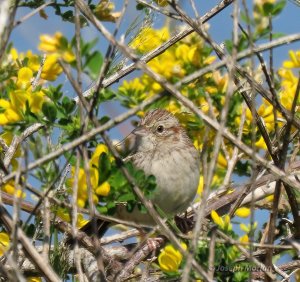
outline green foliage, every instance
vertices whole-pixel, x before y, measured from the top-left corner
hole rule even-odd
[[[42,111],[45,116],[50,123],[52,123],[56,120],[57,114],[57,110],[54,104],[50,102],[44,102],[42,106]]]
[[[110,214],[114,213],[115,203],[122,202],[126,202],[127,206],[127,210],[130,212],[136,207],[144,213],[145,209],[133,191],[133,189],[124,176],[122,172],[115,162],[112,162],[110,170],[110,176],[108,179],[108,181],[111,186],[111,193],[104,199],[106,203],[111,203],[107,207],[107,209],[104,209],[103,206],[99,209],[103,212],[107,212]],[[146,176],[142,170],[138,170],[130,163],[126,163],[125,167],[129,172],[132,177],[134,177],[135,181],[138,186],[142,191],[146,198],[150,198],[155,189],[156,185],[156,181],[154,176]],[[102,169],[99,169],[99,172],[106,174],[106,170],[109,165],[105,165],[101,164]],[[102,158],[100,156],[99,163],[105,161],[101,160]],[[103,167],[106,166],[106,168]]]
[[[286,4],[286,1],[284,0],[278,2],[272,3],[267,2],[263,4],[263,15],[267,17],[268,16],[275,16],[281,13]]]
[[[50,5],[49,6],[53,8],[55,12],[56,15],[60,17],[63,21],[73,23],[75,22],[74,9],[74,0],[64,0],[62,1],[55,1]],[[39,7],[45,3],[47,1],[41,0],[34,1],[28,0],[30,1],[21,1],[18,6],[21,7],[27,7],[33,9],[35,9]],[[83,27],[88,25],[88,23],[84,17],[80,15],[80,23],[81,27]],[[86,2],[92,9],[95,5],[92,5],[90,0]]]
[[[94,50],[98,41],[98,37],[93,40],[89,41],[84,41],[82,38],[80,41],[81,50],[80,51],[80,55],[82,62],[82,67],[85,73],[94,81],[98,76],[103,63],[103,57],[102,55],[98,50]],[[71,42],[72,46],[75,46],[76,42],[75,37],[74,37]],[[74,68],[76,66],[76,62],[74,62],[73,64]]]
[[[100,185],[108,179],[111,173],[111,163],[107,154],[106,153],[102,153],[99,158],[98,165],[99,176],[98,185]]]

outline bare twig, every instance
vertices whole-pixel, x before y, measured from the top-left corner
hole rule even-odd
[[[139,251],[135,253],[128,263],[126,264],[122,270],[118,275],[115,280],[116,281],[123,281],[130,276],[130,275],[136,266],[143,260],[152,252],[156,250],[154,249],[159,249],[164,243],[164,239],[162,238],[156,238],[154,239],[150,239],[152,240],[152,244],[145,244]]]
[[[33,246],[27,237],[20,228],[19,230],[18,228],[18,234],[17,232],[18,239],[27,255],[31,260],[33,263],[45,277],[48,281],[51,281],[56,282],[60,281],[59,277],[57,275],[52,269],[43,259]],[[0,209],[0,218],[3,223],[7,229],[8,231],[12,230],[13,226],[13,222],[5,208],[1,204]]]
[[[34,10],[24,16],[20,19],[15,21],[13,25],[13,27],[15,27],[23,23],[30,18],[36,14],[49,5],[55,2],[51,0],[43,4]]]
[[[19,0],[13,1],[9,0],[5,0],[0,3],[0,12],[1,12],[0,16],[1,20],[0,29],[0,39],[1,37],[0,46],[0,61],[2,62],[3,57],[9,38],[14,26],[13,27],[13,23],[16,13]]]
[[[19,145],[28,137],[44,126],[40,123],[35,123],[22,132],[23,133],[19,136],[14,136],[14,137],[10,145],[5,154],[4,161],[3,161],[6,168],[8,168],[9,165]]]

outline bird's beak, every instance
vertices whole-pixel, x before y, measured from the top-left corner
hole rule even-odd
[[[137,136],[143,136],[147,135],[147,129],[141,126],[140,126],[136,128],[132,131],[132,133]]]

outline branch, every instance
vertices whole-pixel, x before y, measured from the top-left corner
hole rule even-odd
[[[56,282],[60,281],[59,277],[57,275],[49,265],[49,264],[45,263],[45,262],[42,257],[36,250],[32,245],[32,244],[24,233],[20,228],[18,228],[17,233],[17,238],[21,244],[26,254],[37,268],[43,274],[47,280],[52,282]],[[8,231],[9,231],[10,233],[13,228],[13,222],[9,214],[3,206],[1,203],[0,208],[0,219],[3,223]]]

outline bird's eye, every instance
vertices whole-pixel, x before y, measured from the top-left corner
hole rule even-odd
[[[158,133],[162,133],[164,131],[164,127],[161,125],[159,125],[156,130]]]

